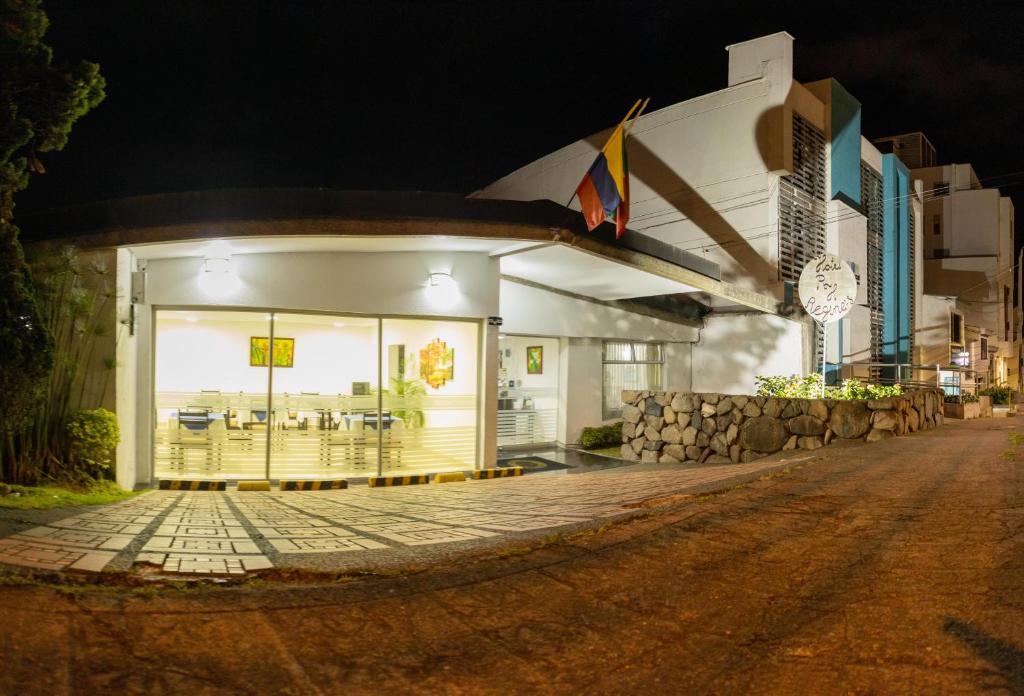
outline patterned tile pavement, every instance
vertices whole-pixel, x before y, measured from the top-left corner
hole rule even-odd
[[[547,530],[634,513],[627,505],[647,499],[696,490],[721,481],[752,478],[781,465],[780,461],[763,461],[746,464],[692,468],[654,468],[632,467],[568,474],[562,472],[515,478],[377,489],[355,486],[346,490],[307,492],[198,492],[154,491],[125,502],[99,508],[0,538],[0,564],[51,570],[101,571],[121,553],[129,562],[154,564],[165,573],[200,575],[240,575],[256,570],[296,564],[307,554],[316,554],[322,568],[332,554],[377,554],[398,549],[490,540]]]

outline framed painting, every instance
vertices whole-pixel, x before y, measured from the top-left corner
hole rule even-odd
[[[526,354],[527,374],[543,374],[543,346],[530,346],[526,348]]]
[[[294,367],[294,338],[274,338],[274,367],[289,368]],[[250,366],[261,367],[269,366],[268,356],[269,352],[269,337],[250,337]]]
[[[437,338],[420,351],[420,375],[423,380],[434,389],[438,389],[447,382],[454,379],[454,349],[448,347],[446,343]]]

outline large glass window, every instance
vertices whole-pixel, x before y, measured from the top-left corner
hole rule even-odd
[[[497,442],[500,447],[554,442],[556,438],[559,376],[559,339],[530,336],[499,336]]]
[[[382,323],[383,383],[381,438],[381,466],[384,474],[401,472],[416,473],[472,469],[476,463],[479,367],[478,358],[479,324],[471,322],[407,319],[384,319]]]
[[[156,316],[154,465],[157,477],[182,478],[263,478],[266,467],[267,429],[269,425],[268,394],[269,368],[259,361],[250,361],[251,337],[269,337],[270,315],[264,313],[204,311],[160,311]]]
[[[605,341],[603,352],[603,416],[605,420],[621,417],[621,391],[626,389],[645,390],[658,390],[663,388],[664,352],[664,345],[660,343],[651,343],[620,341]]]
[[[329,478],[474,469],[477,461],[479,331],[477,322],[378,318],[294,313],[159,310],[155,322],[155,424],[154,467],[157,478]]]

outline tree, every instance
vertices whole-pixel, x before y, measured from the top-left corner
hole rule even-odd
[[[50,23],[38,0],[0,0],[0,396],[0,441],[9,447],[10,436],[27,421],[52,366],[53,337],[41,318],[35,297],[31,274],[27,268],[13,220],[15,193],[27,188],[31,175],[45,173],[40,154],[64,149],[74,122],[103,101],[105,84],[98,65],[89,62],[63,63],[54,61],[52,49],[42,41]],[[0,462],[10,453],[0,451]]]

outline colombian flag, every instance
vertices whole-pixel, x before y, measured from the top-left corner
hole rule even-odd
[[[614,217],[616,225],[616,238],[621,237],[627,226],[629,210],[629,184],[626,145],[626,122],[640,102],[638,101],[615,130],[576,189],[588,229],[592,231],[601,224],[610,216]]]

